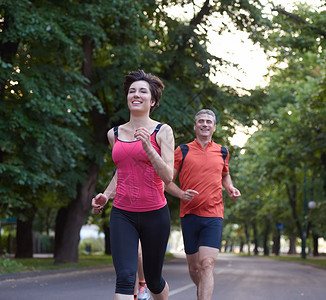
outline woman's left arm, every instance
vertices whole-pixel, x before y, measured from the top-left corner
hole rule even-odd
[[[169,184],[173,180],[174,158],[174,137],[172,128],[166,124],[161,127],[156,136],[158,144],[161,150],[161,157],[153,147],[150,142],[150,133],[146,129],[142,128],[137,129],[135,137],[140,139],[142,142],[143,148],[147,154],[157,174],[158,174],[165,184]]]

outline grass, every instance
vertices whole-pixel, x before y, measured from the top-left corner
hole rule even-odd
[[[299,263],[303,264],[312,265],[320,267],[326,268],[326,256],[310,257],[306,257],[306,259],[302,259],[301,257],[295,256],[268,256],[269,258],[276,259],[282,261],[290,261]]]
[[[63,269],[76,268],[85,268],[99,266],[111,265],[113,264],[111,255],[99,255],[79,255],[79,259],[78,263],[67,263],[56,265],[54,263],[54,258],[50,258],[46,257],[42,258],[10,258],[6,257],[2,258],[0,256],[0,275],[14,273],[19,273],[31,271],[59,270]],[[166,258],[170,258],[174,256],[170,253],[166,253]]]
[[[0,275],[12,273],[18,273],[30,271],[58,270],[62,269],[77,268],[84,268],[96,266],[102,266],[112,264],[112,257],[108,255],[80,255],[78,263],[67,263],[56,265],[54,263],[54,258],[17,258],[0,258]]]
[[[283,254],[278,256],[274,255],[265,256],[261,254],[256,257],[261,257],[273,259],[281,261],[289,261],[303,264],[316,266],[326,268],[326,255],[324,254],[321,255],[316,257],[311,256],[307,256],[306,259],[302,259],[300,255],[287,255]],[[248,254],[246,253],[239,253],[235,255],[244,256],[248,256]],[[253,254],[249,255],[253,257]]]

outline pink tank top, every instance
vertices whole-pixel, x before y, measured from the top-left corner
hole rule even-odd
[[[120,209],[136,212],[142,212],[160,209],[167,204],[164,193],[163,182],[154,169],[146,153],[143,149],[141,140],[129,142],[122,141],[118,139],[118,127],[114,127],[115,143],[113,147],[112,156],[113,160],[116,165],[118,178],[117,182],[116,195],[113,202],[114,206]],[[152,145],[159,155],[161,155],[161,151],[156,141],[156,135],[163,124],[158,124],[151,136],[151,143]]]

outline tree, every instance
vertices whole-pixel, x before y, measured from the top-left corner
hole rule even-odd
[[[94,52],[94,61],[101,59],[106,49],[111,47],[115,60],[108,60],[108,68],[99,68],[102,76],[107,72],[111,74],[113,69],[123,74],[130,70],[130,66],[138,62],[141,68],[150,69],[167,83],[167,87],[163,101],[170,98],[173,105],[162,107],[154,116],[162,121],[174,124],[175,128],[190,128],[192,121],[183,119],[184,113],[191,115],[202,105],[209,105],[221,110],[223,96],[231,99],[235,95],[228,95],[228,90],[221,90],[209,81],[208,75],[211,70],[207,61],[218,60],[207,52],[205,44],[205,32],[200,32],[197,27],[206,25],[206,19],[210,12],[218,6],[211,7],[206,0],[200,10],[188,25],[171,20],[164,11],[165,3],[150,5],[146,2],[139,3],[135,2],[126,8],[125,3],[119,8],[124,12],[119,14],[119,23],[127,25],[118,29],[120,34],[116,40],[111,39],[108,44],[104,43],[105,49]],[[104,96],[101,100],[111,101],[111,95],[107,93],[107,87],[101,86],[103,80],[95,75],[99,71],[96,67],[92,70],[94,75],[92,85],[98,89],[92,93],[100,98]],[[120,123],[127,116],[123,100],[113,102],[113,109],[114,115],[109,120],[109,125]],[[112,115],[112,109],[106,110],[107,103],[102,103],[106,116]],[[91,185],[86,188],[87,192],[91,191],[95,185],[93,180]],[[110,88],[116,88],[118,82],[115,78]],[[68,248],[61,252],[63,257],[67,258]],[[130,61],[130,52],[125,53],[131,49],[135,52]],[[221,96],[220,102],[216,103],[216,93]],[[86,199],[91,199],[90,194],[82,193],[87,195],[83,198],[87,203]],[[244,20],[253,16],[241,16]],[[172,107],[180,107],[180,111],[176,111]],[[57,258],[56,262],[61,262],[64,258]],[[108,19],[106,24],[110,25],[112,20]],[[250,20],[251,24],[255,24],[255,20]],[[77,239],[72,248],[76,248]],[[71,236],[66,233],[66,240]],[[80,204],[80,198],[75,202]],[[106,126],[99,126],[102,130]],[[98,173],[98,168],[93,174]],[[136,39],[130,39],[131,35]],[[75,237],[78,228],[74,232]],[[122,40],[123,49],[120,45]],[[181,137],[185,138],[184,132]]]
[[[51,2],[36,1],[32,4],[28,1],[3,1],[0,8],[2,19],[1,50],[1,105],[0,109],[1,117],[1,172],[2,178],[0,190],[4,216],[16,215],[18,219],[17,236],[21,230],[31,232],[32,214],[26,211],[35,212],[38,204],[47,192],[51,190],[57,194],[57,199],[64,202],[74,195],[75,190],[69,190],[66,186],[73,186],[82,180],[84,168],[77,160],[85,151],[81,138],[75,134],[75,130],[82,124],[83,118],[82,114],[96,104],[96,100],[84,87],[85,80],[77,71],[79,66],[76,62],[81,60],[79,49],[74,42],[75,34],[74,20],[68,18],[61,5],[56,6]],[[25,247],[26,243],[22,243],[22,239],[17,239],[17,256],[25,256],[25,250],[20,251],[20,247]],[[71,29],[68,33],[63,30],[64,26]],[[27,256],[32,255],[30,249]]]
[[[253,138],[248,141],[249,146],[258,136],[260,140],[258,148],[249,147],[249,150],[254,152],[265,170],[263,180],[264,186],[274,184],[278,187],[279,191],[285,191],[289,202],[288,208],[291,214],[294,227],[284,218],[286,231],[290,236],[298,235],[302,238],[305,233],[302,227],[301,216],[303,209],[303,184],[304,164],[308,167],[308,177],[314,184],[314,189],[320,190],[322,185],[316,186],[315,177],[319,184],[324,176],[323,163],[325,144],[325,118],[321,116],[325,115],[325,71],[325,49],[323,28],[326,20],[324,12],[319,13],[306,6],[302,6],[290,13],[280,8],[274,8],[282,15],[277,15],[273,20],[274,30],[267,33],[269,49],[274,51],[273,57],[276,61],[274,69],[275,75],[271,78],[271,82],[264,94],[268,104],[264,107],[264,111],[259,111],[260,132],[255,134]],[[325,199],[325,191],[319,201],[320,205],[320,213],[324,213],[323,199]],[[279,68],[278,62],[286,62],[286,67]],[[269,202],[275,203],[276,198],[269,198]],[[243,159],[248,159],[248,154],[246,153]],[[325,228],[318,233],[324,232]]]
[[[3,1],[0,6],[2,31],[0,48],[1,54],[1,107],[1,174],[7,183],[0,186],[0,194],[4,216],[14,215],[28,224],[32,223],[27,210],[36,211],[42,201],[46,202],[50,193],[60,207],[57,217],[56,238],[56,263],[67,261],[76,262],[78,258],[79,231],[88,215],[99,172],[104,163],[105,152],[107,147],[106,134],[107,129],[126,120],[127,113],[121,88],[123,75],[131,70],[142,68],[156,74],[165,82],[167,87],[162,100],[162,108],[156,111],[154,118],[173,124],[178,142],[192,135],[192,116],[201,106],[209,107],[216,111],[221,123],[219,130],[225,140],[227,135],[232,133],[234,117],[230,115],[231,107],[239,107],[237,94],[232,89],[216,87],[209,79],[209,74],[217,70],[223,59],[210,55],[206,50],[207,35],[206,29],[209,24],[209,16],[227,14],[238,28],[249,31],[254,40],[264,32],[258,28],[266,25],[266,20],[261,18],[259,3],[246,1],[216,2],[203,1],[200,7],[195,6],[195,13],[193,19],[184,22],[170,18],[165,11],[167,5],[192,3],[192,1],[117,1],[110,3],[98,0],[82,1]],[[255,107],[244,105],[246,112]],[[222,125],[228,127],[228,131],[222,130]],[[222,26],[221,31],[227,28]]]

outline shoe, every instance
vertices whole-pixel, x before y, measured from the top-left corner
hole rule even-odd
[[[147,300],[151,298],[150,293],[146,285],[140,285],[139,287],[138,300]]]

